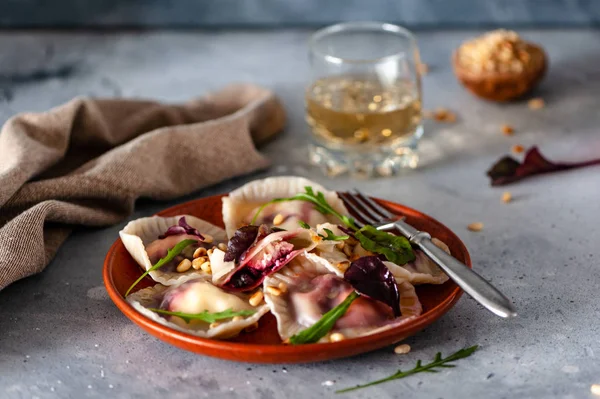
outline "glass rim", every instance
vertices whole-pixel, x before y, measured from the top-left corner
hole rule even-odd
[[[308,41],[310,52],[323,58],[328,62],[339,64],[345,63],[350,64],[373,64],[398,59],[404,57],[405,51],[401,51],[375,58],[353,58],[341,57],[322,52],[317,49],[319,40],[331,34],[337,33],[350,30],[378,30],[382,32],[391,33],[398,36],[402,35],[409,40],[412,46],[416,47],[416,40],[414,34],[409,30],[399,25],[385,22],[373,21],[354,21],[350,22],[345,22],[327,26],[316,31],[311,35]]]

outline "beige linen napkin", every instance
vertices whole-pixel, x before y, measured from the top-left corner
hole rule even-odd
[[[17,280],[42,271],[75,226],[104,226],[119,222],[131,214],[136,198],[172,199],[226,179],[266,167],[269,162],[257,152],[255,145],[268,139],[282,129],[285,118],[284,110],[271,91],[251,85],[235,85],[182,105],[169,105],[139,100],[77,98],[48,112],[20,114],[10,119],[0,131],[0,289]]]

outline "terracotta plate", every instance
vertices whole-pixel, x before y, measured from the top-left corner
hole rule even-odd
[[[270,314],[265,315],[260,321],[258,329],[250,333],[243,333],[233,340],[223,341],[205,339],[174,330],[150,320],[133,309],[124,299],[124,294],[128,288],[141,274],[141,269],[128,253],[119,238],[109,250],[104,263],[103,277],[109,296],[121,311],[136,324],[159,339],[183,349],[205,355],[224,359],[257,363],[291,363],[320,361],[351,356],[391,345],[420,331],[442,316],[454,305],[463,292],[451,281],[441,285],[422,285],[417,287],[417,292],[423,307],[423,314],[415,320],[397,327],[374,335],[347,340],[335,343],[313,344],[294,346],[282,344],[277,332],[275,318]],[[449,245],[452,255],[471,267],[471,263],[468,251],[458,237],[450,230],[439,222],[424,214],[408,207],[383,200],[377,200],[396,213],[406,216],[409,223],[421,230],[429,232],[432,236],[437,237]],[[206,220],[216,225],[222,226],[221,206],[221,196],[212,196],[171,207],[158,214],[162,216],[171,216],[181,214],[190,214]],[[155,283],[148,277],[137,286],[142,289]]]

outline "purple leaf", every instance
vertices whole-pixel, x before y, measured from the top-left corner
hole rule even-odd
[[[391,307],[394,313],[395,317],[401,316],[399,291],[393,275],[378,256],[366,256],[354,261],[346,271],[343,278],[352,285],[355,290],[361,294],[383,303]]]
[[[509,156],[505,156],[498,161],[488,170],[487,174],[491,179],[491,185],[496,186],[508,184],[534,175],[547,173],[578,168],[595,165],[600,165],[600,159],[596,159],[583,162],[571,163],[554,163],[545,158],[535,146],[528,150],[522,163]]]
[[[165,233],[158,237],[159,239],[163,239],[168,236],[185,234],[199,237],[200,240],[204,240],[204,238],[200,232],[196,229],[191,226],[186,222],[185,217],[181,217],[178,222],[178,225],[173,226],[169,227]]]
[[[259,226],[248,225],[242,227],[236,231],[233,237],[229,240],[226,253],[224,257],[224,261],[228,262],[232,261],[239,262],[242,256],[252,245],[255,241],[259,233]]]

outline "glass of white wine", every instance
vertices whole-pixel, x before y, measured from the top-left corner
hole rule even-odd
[[[418,162],[417,143],[422,135],[421,94],[420,76],[417,67],[420,63],[418,48],[414,36],[407,29],[392,24],[376,22],[350,22],[335,25],[319,30],[310,37],[309,54],[312,76],[312,82],[306,92],[306,120],[311,129],[310,159],[312,163],[322,167],[328,175],[335,175],[346,172],[360,176],[393,175],[404,168],[415,168]]]

